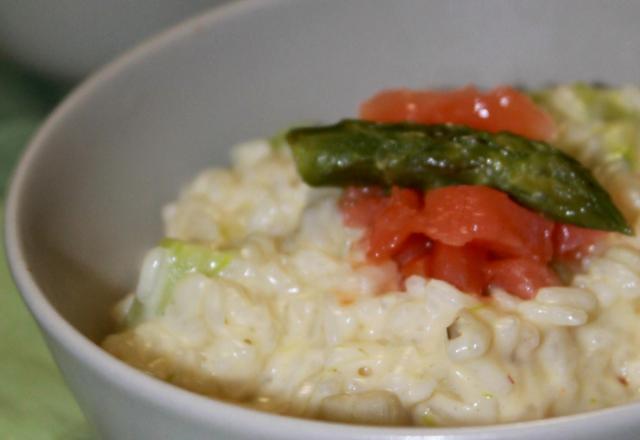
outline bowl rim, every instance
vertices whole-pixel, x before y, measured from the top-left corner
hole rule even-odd
[[[50,135],[67,116],[77,111],[94,92],[130,68],[156,54],[209,29],[222,21],[241,19],[245,15],[264,8],[271,8],[300,0],[244,0],[220,5],[198,14],[143,41],[93,73],[79,84],[53,111],[32,137],[13,171],[5,203],[4,227],[5,251],[11,275],[24,301],[43,332],[104,380],[126,388],[148,403],[169,412],[211,427],[224,425],[227,429],[283,438],[324,438],[381,439],[423,437],[455,438],[472,434],[480,438],[509,438],[513,436],[559,430],[582,424],[598,427],[619,425],[622,419],[631,424],[640,414],[640,403],[631,403],[571,415],[535,420],[490,425],[462,427],[386,427],[345,424],[287,416],[251,409],[237,404],[200,395],[151,377],[112,356],[73,327],[53,306],[31,275],[21,237],[21,207],[24,197],[24,188],[33,164],[47,146]]]

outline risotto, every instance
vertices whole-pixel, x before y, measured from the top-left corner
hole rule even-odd
[[[287,141],[279,138],[241,143],[231,150],[232,166],[205,170],[163,212],[167,238],[145,256],[136,290],[115,307],[120,329],[102,343],[111,354],[159,379],[202,394],[277,413],[342,422],[390,425],[452,426],[493,424],[572,414],[634,401],[640,396],[640,240],[632,235],[604,232],[588,252],[566,264],[549,263],[554,282],[543,282],[530,294],[514,294],[505,284],[489,283],[474,294],[454,282],[419,271],[400,272],[398,259],[371,258],[365,224],[345,221],[344,189],[338,186],[312,187],[303,181]],[[554,120],[553,144],[588,166],[636,231],[640,200],[637,148],[640,137],[640,88],[607,90],[572,84],[536,92],[530,96]]]

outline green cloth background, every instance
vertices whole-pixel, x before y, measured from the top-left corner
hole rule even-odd
[[[0,440],[76,440],[92,438],[91,432],[72,395],[64,383],[35,322],[24,305],[9,274],[3,251],[0,258]],[[0,214],[4,214],[3,206],[5,190],[11,170],[28,139],[47,113],[64,94],[68,88],[63,85],[49,83],[0,60],[0,195]]]

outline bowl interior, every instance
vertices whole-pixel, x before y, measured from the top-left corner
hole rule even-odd
[[[476,83],[487,87],[507,82],[529,86],[580,80],[621,84],[639,79],[640,33],[636,32],[640,3],[573,0],[562,1],[468,1],[448,2],[415,0],[346,2],[316,1],[243,1],[202,17],[130,53],[81,87],[57,112],[34,141],[21,165],[11,196],[16,201],[17,242],[23,252],[28,270],[55,309],[77,330],[96,342],[110,329],[109,311],[113,304],[133,286],[142,254],[162,236],[161,207],[176,197],[180,187],[204,167],[225,163],[229,145],[252,137],[268,136],[299,121],[329,121],[356,114],[359,102],[384,87],[439,87]]]

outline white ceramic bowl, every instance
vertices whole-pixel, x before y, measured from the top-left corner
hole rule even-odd
[[[640,438],[640,405],[634,404],[569,417],[500,426],[454,429],[360,427],[303,420],[256,412],[189,393],[153,379],[112,358],[96,344],[107,332],[109,307],[133,285],[141,254],[161,237],[160,206],[175,197],[180,186],[201,168],[226,160],[226,147],[244,139],[270,134],[299,120],[332,120],[355,113],[358,103],[379,89],[392,86],[426,87],[447,85],[516,83],[532,85],[580,80],[620,83],[638,81],[640,70],[640,35],[636,24],[640,3],[573,0],[489,1],[295,1],[258,0],[233,3],[184,24],[130,52],[84,83],[56,110],[31,143],[14,176],[6,212],[7,250],[14,277],[27,303],[42,328],[51,349],[79,403],[104,438],[117,439],[402,439],[413,438],[464,439],[569,439]]]

